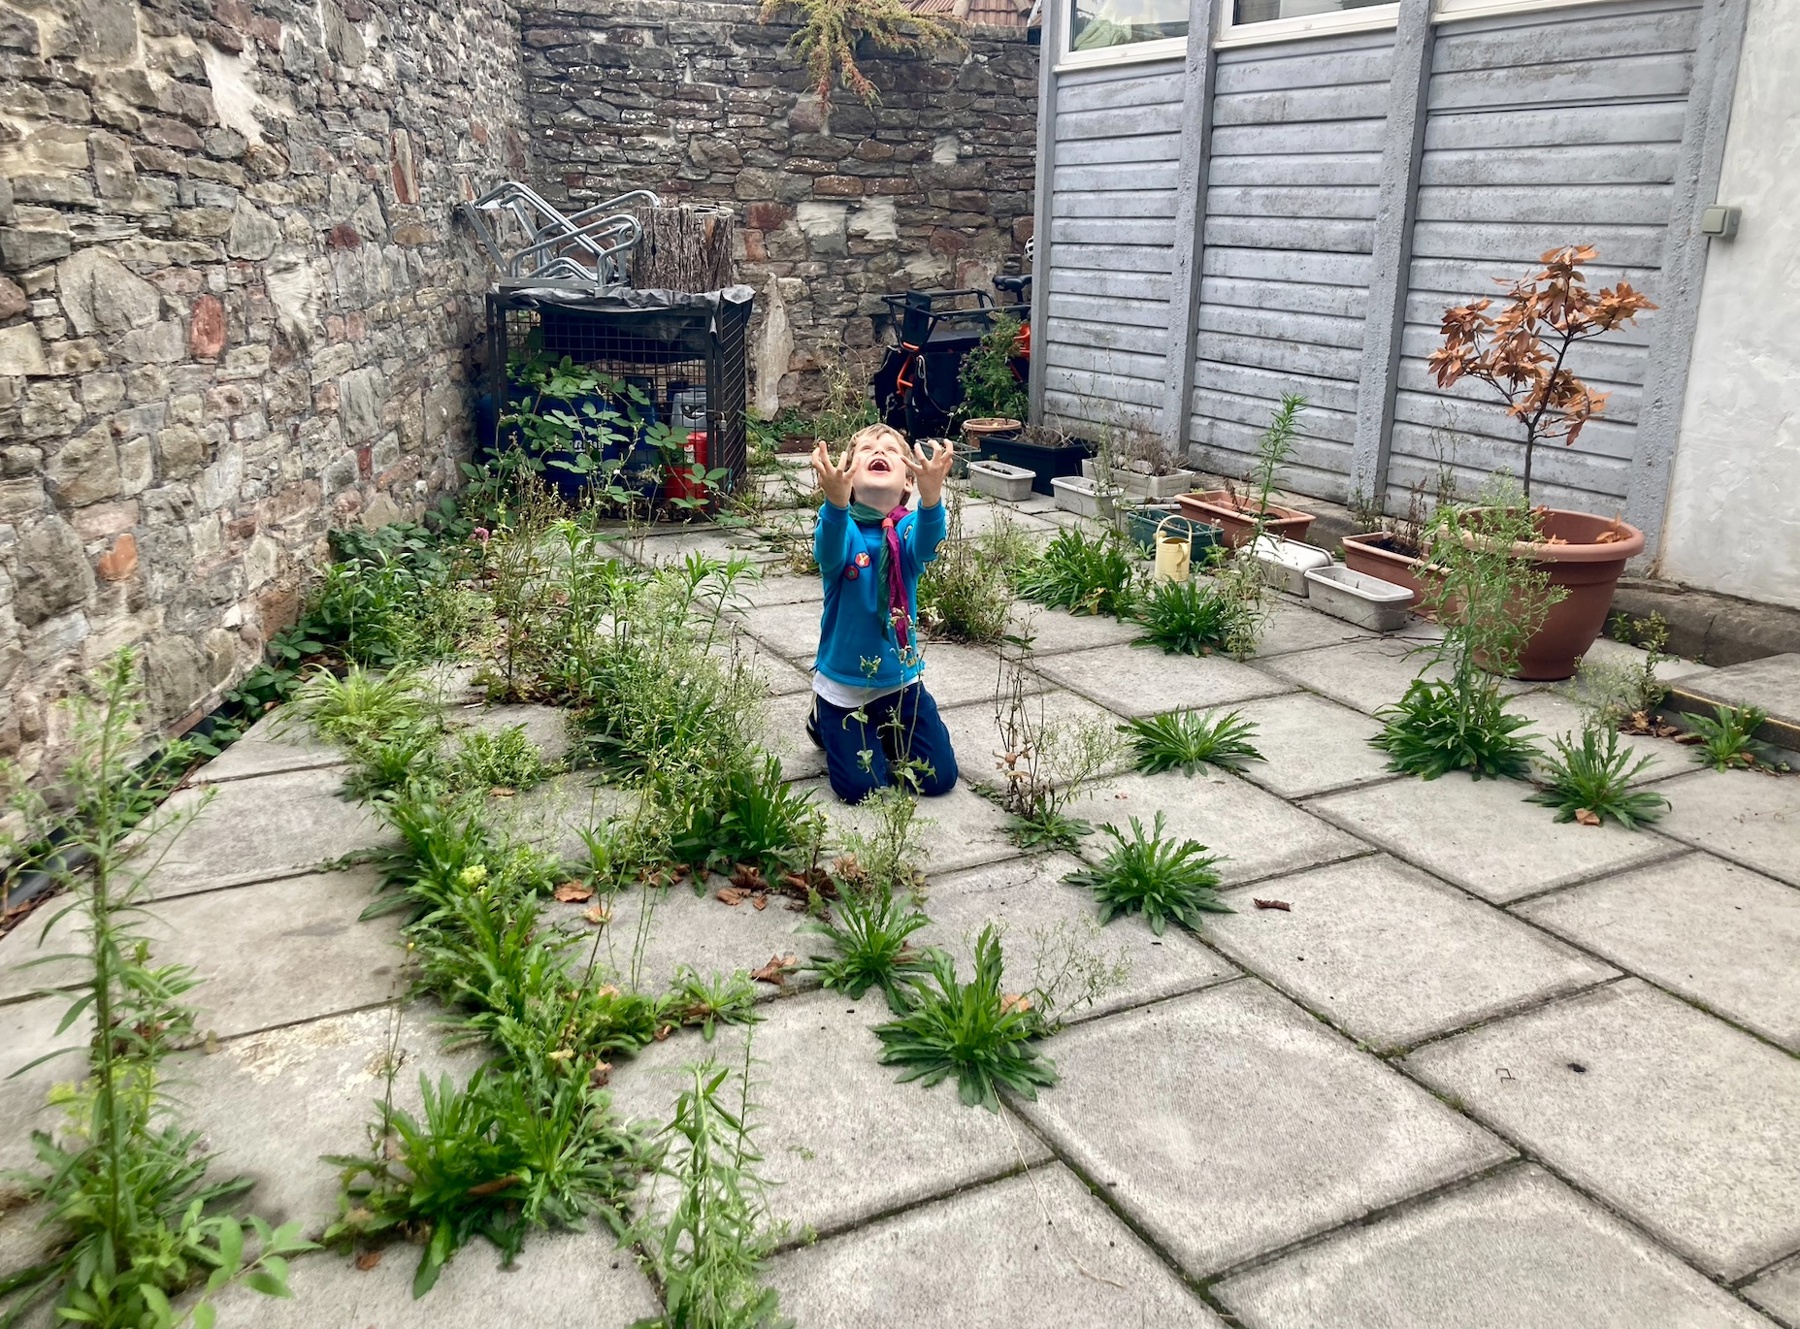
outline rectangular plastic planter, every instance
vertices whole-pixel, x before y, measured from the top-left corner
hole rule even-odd
[[[1121,488],[1126,495],[1143,501],[1158,502],[1169,500],[1189,491],[1198,476],[1196,472],[1181,470],[1165,475],[1153,476],[1134,471],[1127,467],[1113,467],[1112,482]],[[1091,458],[1082,462],[1082,474],[1089,479],[1095,478],[1096,464]]]
[[[1176,500],[1185,514],[1198,520],[1218,525],[1225,533],[1233,549],[1252,539],[1255,528],[1255,514],[1238,505],[1226,489],[1180,494]],[[1266,535],[1303,540],[1314,519],[1313,515],[1293,509],[1271,504],[1263,528]]]
[[[984,459],[1000,462],[1032,473],[1035,477],[1032,488],[1046,495],[1053,494],[1052,481],[1056,476],[1075,476],[1080,474],[1082,461],[1091,454],[1089,448],[1079,442],[1057,447],[1028,442],[1016,436],[1010,437],[991,435],[984,441],[982,453]]]
[[[1385,580],[1354,571],[1342,565],[1307,570],[1304,576],[1310,590],[1310,599],[1314,606],[1331,615],[1376,632],[1391,632],[1403,627],[1409,619],[1413,593]]]
[[[1059,509],[1100,520],[1111,517],[1123,492],[1116,486],[1102,490],[1097,481],[1075,476],[1058,476],[1051,479],[1056,504]]]
[[[1251,552],[1262,566],[1265,582],[1272,587],[1303,598],[1308,594],[1307,572],[1311,570],[1330,566],[1331,557],[1326,551],[1276,536],[1264,535],[1252,547]]]
[[[972,488],[978,493],[1008,502],[1022,502],[1030,498],[1036,478],[1033,472],[1025,468],[994,460],[971,461],[968,466],[968,479]]]
[[[1164,530],[1173,533],[1188,532],[1190,539],[1190,556],[1194,567],[1205,566],[1208,550],[1224,543],[1223,533],[1218,527],[1198,522],[1176,511],[1174,503],[1157,506],[1141,505],[1121,509],[1124,531],[1148,558],[1155,555],[1155,536],[1165,519],[1172,519]]]

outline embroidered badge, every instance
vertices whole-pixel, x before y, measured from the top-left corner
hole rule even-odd
[[[855,557],[854,561],[857,568],[865,568],[869,567],[871,562],[870,555],[866,552],[859,552]]]
[[[854,564],[846,567],[844,575],[846,580],[856,580],[859,575],[859,569]]]

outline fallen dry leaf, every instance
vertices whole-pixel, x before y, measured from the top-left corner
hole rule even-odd
[[[611,1063],[604,1061],[597,1061],[590,1071],[589,1078],[590,1086],[594,1088],[601,1088],[608,1084],[613,1067]]]
[[[379,1265],[383,1257],[384,1252],[378,1249],[364,1251],[358,1254],[354,1262],[357,1269],[364,1272],[371,1271]]]
[[[766,908],[768,901],[767,895],[763,893],[756,893],[751,900],[751,904],[756,911],[762,911]]]
[[[798,967],[797,955],[790,954],[785,956],[773,956],[767,964],[751,972],[750,977],[755,981],[767,983],[780,987],[785,986],[788,974]]]
[[[603,925],[610,921],[610,912],[603,906],[596,905],[585,911],[583,917],[590,923],[598,926]]]
[[[501,1192],[518,1183],[518,1176],[508,1175],[469,1187],[466,1193],[472,1197],[484,1197]]]
[[[768,882],[757,865],[744,863],[739,863],[730,880],[733,885],[748,890],[768,890]]]
[[[584,903],[594,897],[595,893],[594,889],[578,881],[567,881],[556,887],[552,895],[555,900],[566,903]]]
[[[735,887],[723,887],[716,892],[716,898],[728,906],[737,907],[746,897],[746,892]]]
[[[658,1042],[666,1041],[670,1036],[672,1032],[672,1027],[665,1025],[657,1028],[653,1035],[654,1040]]]
[[[1276,910],[1286,912],[1292,912],[1290,903],[1282,900],[1272,899],[1253,898],[1253,903],[1256,909],[1263,910]]]
[[[1601,817],[1589,809],[1580,808],[1575,811],[1574,818],[1582,826],[1596,827],[1601,825],[1602,821]]]
[[[1002,995],[1001,1009],[1003,1013],[1016,1012],[1025,1013],[1033,1009],[1030,999],[1022,994],[1006,993]]]
[[[515,796],[516,790],[511,787],[497,785],[490,788],[489,793],[490,796],[500,798],[510,798]]]

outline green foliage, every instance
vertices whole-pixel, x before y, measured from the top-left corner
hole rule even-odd
[[[1547,787],[1528,799],[1556,809],[1556,822],[1574,821],[1584,812],[1599,820],[1612,819],[1629,830],[1658,820],[1669,807],[1668,801],[1657,792],[1630,789],[1630,783],[1653,763],[1648,756],[1633,763],[1634,749],[1620,749],[1618,732],[1609,728],[1602,733],[1590,728],[1582,732],[1578,745],[1569,735],[1552,741],[1557,754],[1544,760]]]
[[[1022,598],[1052,608],[1065,608],[1076,614],[1105,614],[1128,618],[1137,600],[1141,568],[1115,530],[1090,536],[1073,528],[1060,531],[1036,560],[1016,570],[1014,588]]]
[[[1245,613],[1241,600],[1228,593],[1226,585],[1218,581],[1191,579],[1158,582],[1149,594],[1139,597],[1135,606],[1137,619],[1144,626],[1144,634],[1134,644],[1158,646],[1165,652],[1204,656],[1230,648],[1242,633],[1241,622]]]
[[[1295,393],[1286,393],[1258,441],[1251,481],[1257,492],[1251,509],[1255,520],[1254,536],[1261,537],[1270,514],[1269,504],[1282,469],[1293,459],[1295,439],[1299,436],[1299,417],[1307,405],[1305,396]]]
[[[928,1088],[954,1074],[962,1102],[999,1112],[998,1090],[1003,1087],[1034,1101],[1038,1089],[1057,1083],[1055,1067],[1031,1045],[1042,1031],[1025,1001],[1010,1000],[1000,991],[1004,957],[995,928],[990,924],[976,941],[973,978],[966,984],[957,980],[954,959],[940,951],[930,952],[930,978],[909,984],[903,998],[907,1011],[896,1020],[876,1027],[875,1032],[883,1045],[881,1063],[907,1068],[900,1081],[919,1080]]]
[[[718,802],[690,802],[688,823],[672,836],[671,853],[685,862],[718,866],[740,863],[756,864],[770,879],[811,861],[826,831],[823,814],[809,791],[784,782],[779,759],[769,754],[757,770],[738,766],[727,773]]]
[[[1668,636],[1667,623],[1655,612],[1649,618],[1634,622],[1622,618],[1614,623],[1613,634],[1618,640],[1644,648],[1643,659],[1627,664],[1586,658],[1579,662],[1575,685],[1576,696],[1591,725],[1616,729],[1633,722],[1637,716],[1646,722],[1666,698],[1669,689],[1657,678],[1656,667],[1666,658],[1663,652]]]
[[[1015,530],[1003,515],[993,529],[976,539],[962,536],[961,497],[948,495],[948,533],[935,559],[924,568],[917,590],[919,624],[933,636],[952,641],[994,645],[1004,640],[1008,632],[1008,615],[1013,602],[1011,581],[1013,570],[1030,561],[1032,554],[1023,534]]]
[[[265,1295],[286,1296],[287,1259],[313,1247],[298,1237],[299,1224],[273,1228],[252,1218],[253,1248],[247,1250],[244,1223],[227,1206],[251,1187],[246,1180],[208,1181],[210,1160],[199,1133],[185,1129],[161,1084],[159,1066],[165,1053],[194,1034],[194,1012],[182,1000],[195,983],[187,966],[154,965],[145,931],[148,879],[197,810],[146,812],[136,766],[143,731],[144,708],[134,655],[123,650],[98,667],[90,681],[98,695],[73,701],[73,757],[62,778],[76,815],[54,814],[34,790],[16,783],[10,800],[20,829],[5,836],[0,848],[13,857],[57,829],[62,854],[42,861],[71,899],[46,921],[39,943],[68,918],[82,945],[76,953],[38,956],[30,964],[73,963],[83,972],[57,1032],[84,1022],[92,1026],[82,1078],[52,1095],[67,1113],[63,1132],[31,1134],[42,1174],[20,1174],[24,1199],[43,1202],[51,1237],[47,1259],[0,1279],[0,1326],[32,1318],[54,1294],[57,1321],[122,1329],[170,1329],[178,1323],[170,1299],[199,1288],[193,1319],[211,1323],[214,1295],[237,1282]]]
[[[881,892],[918,894],[924,887],[918,798],[912,789],[897,783],[872,792],[859,807],[873,821],[872,829],[849,828],[840,835],[844,851],[832,864],[832,872],[851,891],[865,895]]]
[[[1092,889],[1098,901],[1103,924],[1122,914],[1141,912],[1156,935],[1162,935],[1170,919],[1198,932],[1203,914],[1233,912],[1216,895],[1221,879],[1216,867],[1218,858],[1191,838],[1177,842],[1163,839],[1165,819],[1159,811],[1148,839],[1138,818],[1130,818],[1130,839],[1110,824],[1102,829],[1114,842],[1098,866],[1070,873],[1064,881]]]
[[[1017,354],[1022,325],[1019,320],[1003,314],[996,314],[975,348],[964,357],[959,373],[959,380],[963,390],[963,401],[958,413],[964,418],[998,418],[1023,420],[1028,406],[1025,385],[1014,371],[1012,361]]]
[[[623,1228],[618,1210],[635,1171],[624,1137],[606,1121],[606,1096],[591,1088],[586,1075],[541,1078],[476,1071],[462,1090],[446,1075],[435,1088],[426,1076],[419,1081],[423,1106],[418,1117],[386,1101],[372,1130],[370,1155],[328,1159],[343,1170],[342,1214],[323,1237],[335,1246],[398,1235],[417,1236],[424,1241],[412,1286],[415,1298],[431,1290],[445,1264],[476,1235],[490,1239],[510,1266],[530,1229],[552,1223],[578,1227],[588,1214],[602,1214]]]
[[[353,664],[341,677],[324,668],[315,671],[295,694],[292,703],[277,723],[302,723],[311,727],[318,736],[346,750],[353,757],[368,748],[406,734],[428,734],[435,740],[439,727],[437,707],[416,675],[403,667],[381,674]]]
[[[757,991],[748,974],[741,970],[725,975],[715,974],[703,979],[693,967],[683,966],[678,970],[667,1004],[668,1013],[682,1024],[700,1026],[704,1040],[711,1043],[719,1023],[747,1024],[760,1019],[756,1013]]]
[[[746,1040],[737,1109],[729,1108],[720,1093],[730,1073],[712,1063],[689,1067],[692,1083],[678,1098],[673,1118],[657,1137],[665,1150],[657,1181],[669,1178],[678,1190],[667,1221],[645,1232],[641,1243],[662,1291],[666,1311],[661,1317],[637,1322],[632,1329],[791,1329],[792,1321],[780,1316],[778,1294],[760,1281],[777,1234],[767,1226],[766,1184],[756,1170],[762,1160],[751,1139],[750,1040]],[[655,1191],[646,1210],[657,1212]]]
[[[914,950],[909,938],[930,922],[925,915],[884,889],[876,893],[846,892],[834,908],[835,916],[809,925],[829,939],[837,953],[833,956],[813,955],[808,965],[820,975],[823,988],[842,992],[851,999],[860,999],[872,986],[880,986],[897,1015],[907,1010],[901,996],[901,983],[908,978],[930,972],[926,958]]]
[[[1187,710],[1134,719],[1120,727],[1135,754],[1137,769],[1147,775],[1178,769],[1191,776],[1207,763],[1231,770],[1240,769],[1245,763],[1265,759],[1251,742],[1256,726],[1235,710],[1222,715],[1210,710],[1204,714]]]
[[[1436,681],[1415,678],[1401,702],[1376,714],[1386,722],[1385,729],[1370,742],[1388,754],[1390,769],[1432,780],[1452,770],[1467,770],[1473,778],[1527,778],[1538,747],[1516,732],[1529,726],[1529,719],[1506,712],[1497,685],[1470,680],[1461,691],[1454,681]]]
[[[1009,816],[1007,832],[1021,848],[1072,848],[1093,829],[1087,822],[1067,815],[1065,809],[1084,796],[1118,754],[1121,744],[1114,726],[1100,719],[1054,722],[1047,717],[1042,695],[1027,695],[1023,660],[1005,660],[996,696],[995,720],[1000,744],[995,764],[1003,782],[997,799]]]
[[[534,787],[555,774],[558,768],[544,758],[543,753],[527,734],[523,724],[515,724],[496,731],[470,730],[460,735],[448,762],[450,783],[458,789],[485,789],[498,787],[521,791]]]
[[[1756,766],[1759,744],[1753,735],[1767,720],[1767,712],[1757,707],[1733,707],[1718,705],[1712,718],[1695,714],[1688,717],[1691,732],[1699,736],[1700,742],[1695,751],[1696,762],[1720,771]]]

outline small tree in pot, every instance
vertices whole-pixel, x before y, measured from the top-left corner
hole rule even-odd
[[[1427,359],[1440,387],[1451,387],[1466,377],[1488,384],[1526,434],[1522,481],[1526,501],[1530,499],[1535,448],[1541,440],[1559,439],[1571,446],[1589,420],[1603,412],[1608,394],[1594,391],[1567,366],[1573,346],[1625,326],[1656,306],[1626,282],[1591,292],[1580,269],[1598,256],[1592,246],[1566,246],[1543,254],[1539,269],[1510,285],[1495,316],[1491,298],[1447,309],[1442,320],[1443,344]],[[1577,511],[1539,507],[1533,510],[1537,540],[1515,542],[1513,554],[1533,561],[1567,594],[1521,651],[1517,672],[1526,679],[1567,679],[1600,630],[1625,563],[1644,549],[1643,533],[1617,519]]]

